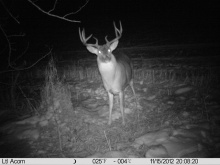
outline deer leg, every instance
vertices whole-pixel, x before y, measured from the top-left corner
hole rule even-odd
[[[109,120],[108,124],[111,125],[112,116],[113,102],[113,94],[109,92],[108,91],[109,103]]]
[[[124,112],[124,93],[122,91],[119,93],[120,103],[120,107],[122,118],[122,124],[125,125]]]

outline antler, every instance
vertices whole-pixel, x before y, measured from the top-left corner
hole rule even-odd
[[[109,45],[117,40],[119,40],[121,38],[123,29],[122,28],[121,21],[119,21],[120,27],[120,29],[117,28],[115,24],[115,22],[113,22],[114,27],[115,31],[116,38],[110,41],[107,40],[107,35],[105,38],[106,44],[108,44]]]
[[[86,39],[85,34],[85,30],[83,29],[81,34],[81,31],[79,27],[79,29],[79,34],[81,42],[86,46],[92,46],[98,48],[99,47],[98,43],[98,39],[94,37],[93,37],[96,41],[96,43],[94,44],[88,44],[87,42],[92,36],[92,34],[88,37]]]

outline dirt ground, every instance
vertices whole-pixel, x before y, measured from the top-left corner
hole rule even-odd
[[[137,157],[141,158],[146,157],[219,157],[219,137],[219,119],[220,119],[218,99],[219,99],[217,90],[211,89],[207,91],[202,88],[198,88],[181,83],[170,84],[170,81],[159,85],[149,85],[142,82],[135,82],[135,88],[138,102],[136,106],[134,95],[129,87],[125,90],[125,120],[126,124],[122,126],[122,121],[117,96],[115,96],[111,127],[107,124],[108,120],[108,97],[101,83],[85,82],[77,83],[68,83],[68,89],[71,95],[71,102],[61,95],[54,97],[53,104],[49,105],[45,114],[41,116],[34,116],[14,122],[9,122],[1,127],[1,157],[74,157],[78,158],[87,157]],[[79,91],[77,95],[72,92],[73,87]],[[167,87],[172,86],[172,88]]]

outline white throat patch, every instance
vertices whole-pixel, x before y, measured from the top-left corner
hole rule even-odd
[[[115,67],[112,61],[111,61],[107,63],[99,63],[98,65],[100,72],[108,72],[114,69],[115,69]]]

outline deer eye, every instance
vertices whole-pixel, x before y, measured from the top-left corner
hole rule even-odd
[[[108,50],[109,54],[111,51],[109,48]]]
[[[101,51],[99,49],[98,53],[101,54]]]

